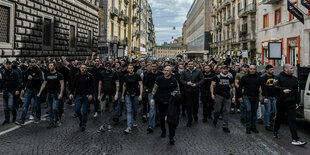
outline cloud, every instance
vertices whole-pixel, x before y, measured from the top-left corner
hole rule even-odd
[[[186,19],[186,16],[194,0],[148,0],[148,1],[151,6],[153,13],[153,19],[155,27],[156,40],[157,44],[161,44],[164,42],[169,42],[173,40],[171,37],[176,38],[182,35],[182,28],[183,24]],[[176,27],[176,30],[173,30],[173,27]]]

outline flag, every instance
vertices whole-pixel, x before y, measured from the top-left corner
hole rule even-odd
[[[306,8],[309,10],[310,10],[310,0],[301,0],[301,4]]]

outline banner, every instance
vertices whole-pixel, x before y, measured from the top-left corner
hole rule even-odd
[[[309,10],[310,10],[310,0],[301,0],[301,5],[302,5]]]
[[[288,10],[289,12],[301,22],[304,24],[304,16],[302,12],[298,10],[299,9],[294,6],[296,5],[294,5],[288,0],[287,0]]]

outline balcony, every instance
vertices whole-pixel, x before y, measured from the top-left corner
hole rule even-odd
[[[125,19],[125,15],[121,13],[120,13],[118,17],[119,21],[124,20]]]
[[[116,43],[115,44],[119,42],[119,37],[117,36],[113,36],[113,38],[111,40],[112,43]]]
[[[215,9],[213,9],[211,13],[212,18],[213,17],[216,17],[217,13],[217,10]]]
[[[243,8],[238,11],[238,15],[240,18],[244,18],[248,16],[247,15],[246,8]]]
[[[123,46],[127,46],[128,44],[128,38],[126,36],[126,38],[120,41],[120,45]]]
[[[225,6],[229,6],[231,4],[231,0],[227,0],[222,4]]]
[[[133,8],[138,8],[139,6],[138,2],[135,0],[133,2]]]
[[[124,0],[125,4],[129,4],[129,0]]]
[[[220,30],[222,27],[222,23],[221,22],[217,22],[217,24],[215,26],[215,30]]]
[[[223,21],[223,25],[227,26],[231,23],[229,23],[229,18],[232,18],[230,17],[226,20],[225,18]]]
[[[124,23],[127,24],[129,23],[129,17],[125,15],[124,18]]]
[[[119,12],[117,8],[113,7],[111,8],[110,9],[110,13],[112,17],[118,16],[119,14]]]
[[[263,0],[263,4],[275,4],[281,1],[282,0]]]
[[[134,15],[132,19],[134,21],[132,22],[137,22],[138,18],[139,17]]]
[[[249,14],[256,13],[256,4],[254,3],[247,5],[246,9],[246,13]]]
[[[237,37],[233,37],[231,40],[231,44],[234,45],[240,44],[239,41],[239,40]]]

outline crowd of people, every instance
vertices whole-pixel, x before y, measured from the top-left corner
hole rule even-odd
[[[296,109],[298,97],[297,77],[293,76],[294,70],[293,66],[288,64],[283,66],[283,71],[278,75],[274,75],[274,67],[270,65],[265,66],[265,73],[258,71],[256,64],[237,64],[228,59],[222,62],[212,59],[205,61],[198,59],[186,61],[181,59],[165,61],[165,59],[159,60],[146,59],[142,60],[112,59],[105,58],[101,59],[93,54],[91,58],[84,61],[76,61],[68,62],[65,56],[58,60],[48,57],[46,61],[40,61],[33,59],[23,62],[6,60],[0,68],[0,89],[3,93],[3,100],[5,119],[2,125],[10,124],[11,120],[17,124],[23,126],[26,120],[28,110],[31,104],[31,111],[29,119],[34,119],[34,123],[39,123],[41,119],[41,104],[48,104],[49,128],[60,127],[64,113],[64,104],[74,104],[75,115],[80,121],[79,126],[81,131],[85,131],[89,113],[96,119],[102,112],[113,112],[112,121],[116,124],[120,123],[120,118],[124,112],[128,127],[123,131],[130,135],[133,127],[137,127],[137,121],[138,113],[141,112],[143,123],[148,123],[147,134],[151,134],[158,125],[161,129],[161,137],[166,137],[166,121],[168,124],[169,140],[170,145],[175,143],[175,131],[179,123],[180,117],[187,118],[187,127],[191,127],[193,123],[197,123],[199,119],[199,105],[202,104],[202,122],[211,122],[216,127],[219,119],[223,120],[222,128],[223,132],[230,133],[229,122],[230,114],[235,113],[240,114],[240,121],[245,125],[245,134],[259,133],[255,125],[258,121],[265,124],[265,130],[273,132],[274,138],[279,138],[279,128],[283,119],[287,119],[291,132],[293,145],[303,145],[307,143],[300,140],[297,134],[296,121]],[[100,125],[98,132],[103,132],[107,130],[106,125]],[[22,115],[18,117],[17,112],[21,106]],[[90,105],[94,105],[94,112],[90,111]],[[264,108],[264,116],[261,110],[261,104]]]

